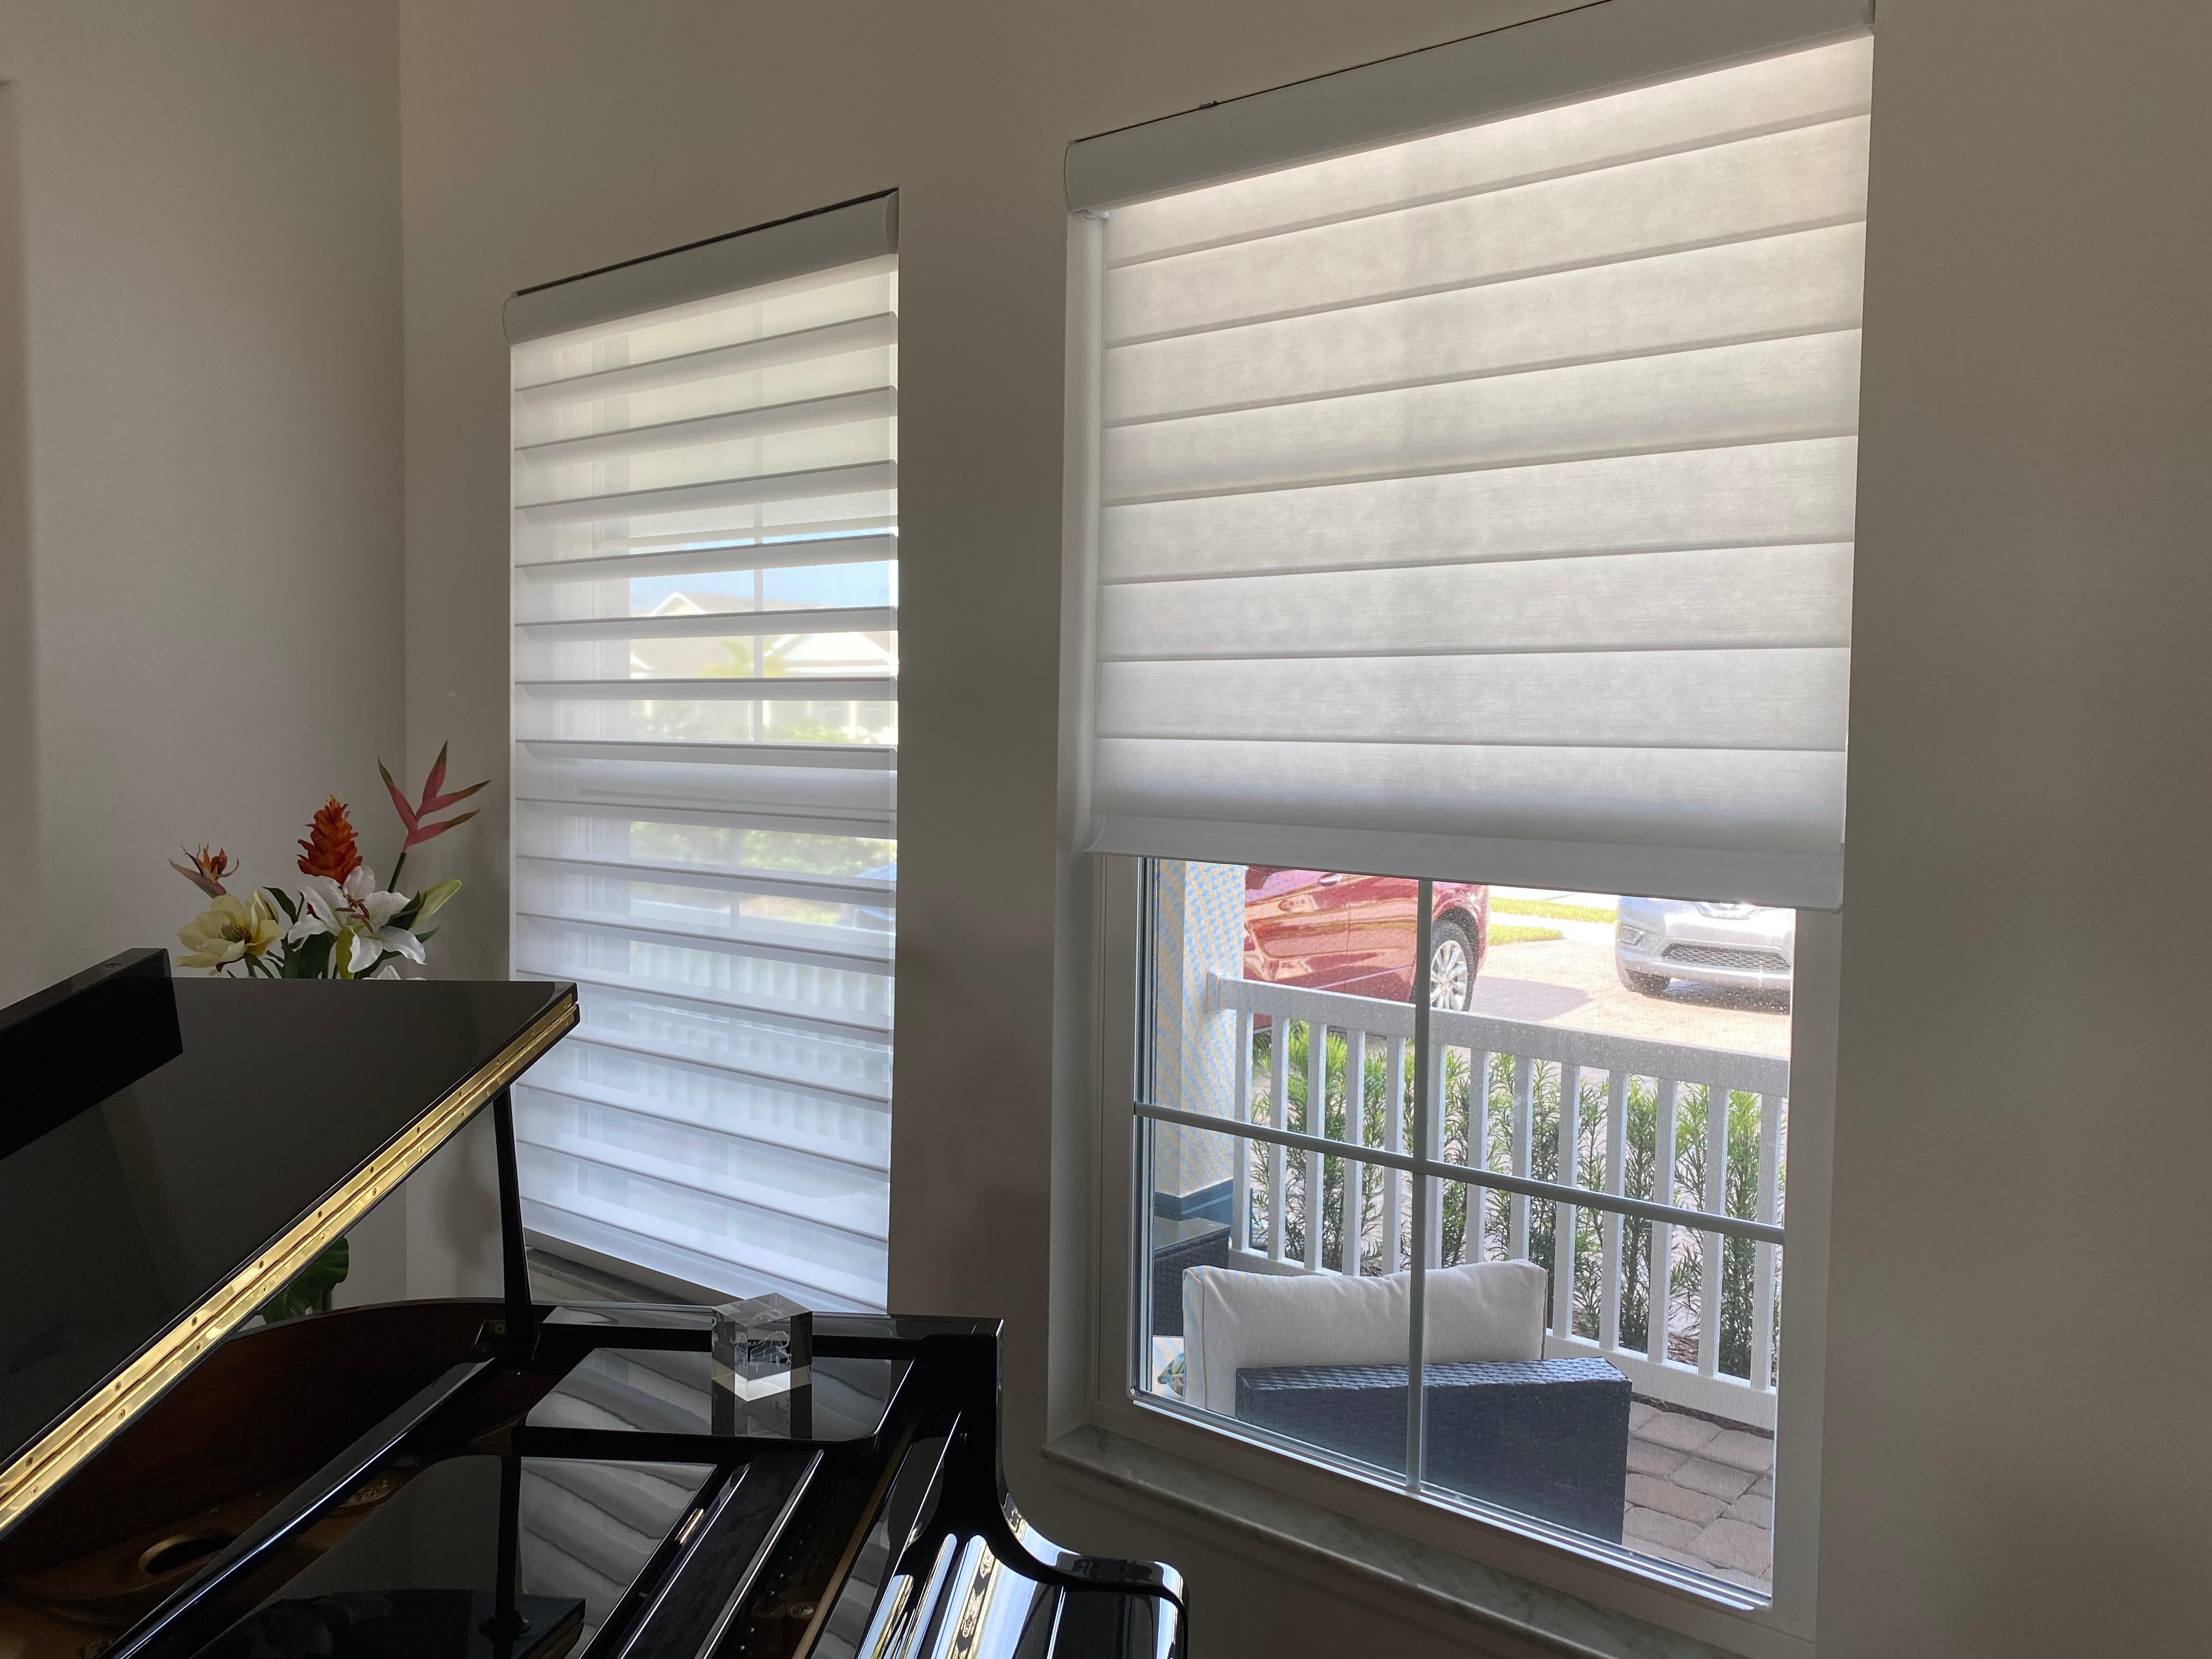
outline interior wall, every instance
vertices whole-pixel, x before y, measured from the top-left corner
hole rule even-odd
[[[30,548],[26,494],[27,340],[24,329],[22,214],[18,92],[12,85],[0,83],[0,911],[17,918],[35,915],[39,892],[35,689]],[[11,931],[0,947],[0,1006],[26,994],[39,985],[34,971],[35,930]]]
[[[26,556],[10,553],[8,523],[27,503],[19,483],[0,512],[0,798],[34,804],[35,887],[0,933],[0,983],[40,984],[126,947],[171,944],[200,897],[166,866],[183,842],[222,844],[264,883],[292,872],[291,842],[329,792],[353,803],[373,863],[392,856],[376,757],[398,757],[402,736],[398,172],[396,11],[377,0],[0,0],[0,68],[17,138],[28,453]],[[1,880],[21,877],[9,827],[0,822]],[[17,769],[34,747],[40,765],[19,794]]]
[[[2212,1352],[2198,1241],[2212,1133],[2192,1057],[2208,998],[2212,656],[2203,635],[2212,609],[2212,335],[2203,314],[2212,212],[2203,173],[2212,149],[2212,13],[2197,0],[2146,0],[2118,9],[2087,0],[1883,0],[1876,56],[1851,730],[1848,890],[1836,1142],[1820,1620],[1823,1656],[2153,1654],[2203,1650],[2200,1574],[2212,1522]]]
[[[1877,79],[1830,1370],[1824,1441],[1820,1652],[1840,1656],[2182,1650],[2182,1588],[2208,1528],[2203,1331],[2190,1231],[2211,1147],[2186,1045],[2205,996],[2207,652],[2204,266],[2205,15],[2195,0],[2141,0],[2119,27],[2092,0],[1884,0]],[[1053,1219],[1084,1185],[1052,1142],[1054,995],[1079,1009],[1081,951],[1054,956],[1055,878],[1080,891],[1054,842],[1065,232],[1058,168],[1070,138],[1462,34],[1550,3],[1027,3],[779,9],[550,0],[404,0],[401,41],[407,304],[408,735],[416,771],[449,735],[460,766],[506,776],[506,358],[498,307],[514,289],[891,185],[902,191],[903,739],[893,1301],[903,1307],[1006,1316],[1010,1484],[1046,1529],[1075,1545],[1171,1556],[1190,1570],[1208,1652],[1281,1654],[1401,1642],[1371,1607],[1081,1492],[1042,1462]],[[504,969],[500,806],[449,865],[473,883],[449,935],[456,969]],[[489,1277],[488,1255],[439,1273]],[[1087,1273],[1062,1250],[1063,1290]]]
[[[507,777],[507,358],[499,307],[514,289],[895,185],[901,191],[902,764],[891,1299],[900,1308],[1006,1316],[1009,1483],[1048,1532],[1081,1547],[1127,1547],[1129,1528],[1076,1497],[1043,1462],[1053,1062],[1066,213],[1060,163],[1073,138],[1553,9],[1548,3],[1413,0],[1355,9],[1315,0],[782,7],[499,0],[464,7],[423,0],[402,9],[407,368],[409,739],[416,769],[450,736],[457,764]],[[1156,1533],[1195,1575],[1210,1653],[1282,1652],[1286,1627],[1231,1612],[1256,1583],[1310,1636],[1357,1639],[1373,1612]],[[441,942],[470,972],[505,970],[503,804],[446,866],[471,883]],[[437,1256],[418,1231],[410,1282],[418,1293],[495,1283],[495,1239],[486,1224],[466,1235],[453,1191],[424,1188],[448,1245],[474,1237],[473,1261]]]

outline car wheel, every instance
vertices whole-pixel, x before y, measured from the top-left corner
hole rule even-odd
[[[1670,976],[1632,971],[1617,962],[1616,969],[1620,983],[1628,989],[1647,996],[1659,996],[1666,992],[1671,982]]]
[[[1431,935],[1431,1006],[1454,1012],[1463,1012],[1469,1006],[1478,961],[1472,937],[1463,922],[1449,918],[1437,921]]]

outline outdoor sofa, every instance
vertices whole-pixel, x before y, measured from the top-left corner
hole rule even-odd
[[[1547,1273],[1535,1263],[1482,1262],[1426,1273],[1426,1477],[1432,1484],[1617,1542],[1622,1537],[1631,1383],[1601,1358],[1543,1357]],[[1212,1265],[1184,1268],[1177,1315],[1184,1343],[1186,1402],[1402,1476],[1406,1457],[1410,1273],[1348,1279],[1338,1274],[1261,1273]]]

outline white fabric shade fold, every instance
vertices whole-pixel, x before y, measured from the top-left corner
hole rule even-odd
[[[556,440],[519,448],[516,454],[527,463],[552,464],[618,455],[646,455],[741,439],[770,436],[844,424],[888,419],[896,414],[896,398],[887,386],[665,422],[648,426]]]
[[[1571,557],[1261,574],[1109,585],[1100,592],[1099,655],[1102,662],[1188,658],[1340,658],[1363,654],[1453,653],[1844,646],[1849,641],[1852,548],[1848,542],[1600,554]],[[1741,602],[1722,611],[1710,603],[1715,590],[1741,592]],[[1327,633],[1316,638],[1316,618],[1328,618]]]
[[[1735,445],[1761,440],[1838,435],[1856,428],[1856,330],[1614,361],[1110,428],[1104,434],[1103,465],[1114,487],[1108,503],[1540,461]]]
[[[1363,306],[1393,297],[1651,257],[1658,253],[1847,222],[1864,216],[1868,122],[1854,118],[1601,171],[1542,180],[1508,191],[1406,208],[1135,264],[1112,266],[1103,325],[1109,345],[1332,308]],[[1140,219],[1144,207],[1123,210]]]
[[[818,365],[851,353],[872,351],[896,344],[896,315],[884,310],[860,317],[709,349],[556,379],[514,389],[517,404],[533,413],[567,404],[693,385],[732,374],[749,374],[794,363]]]
[[[1163,339],[1118,351],[1102,410],[1109,426],[1673,350],[1856,326],[1861,289],[1850,273],[1863,255],[1863,226],[1846,224],[1365,306]]]
[[[1845,650],[1559,651],[1489,654],[1109,663],[1102,667],[1097,728],[1101,738],[1267,741],[1284,732],[1285,705],[1296,703],[1300,741],[1323,743],[1730,750],[1781,749],[1841,751],[1849,653]],[[1388,738],[1373,737],[1377,707],[1395,711]]]
[[[716,540],[720,531],[698,532],[679,537],[680,544],[668,545],[669,538],[601,538],[607,545],[637,544],[640,550],[613,555],[544,560],[517,564],[516,575],[530,585],[517,592],[518,620],[556,614],[557,601],[546,599],[539,590],[563,584],[687,574],[711,574],[755,569],[782,569],[878,561],[895,562],[900,555],[895,533],[852,533],[849,524],[787,527],[783,540]],[[792,529],[811,532],[806,539],[788,539]]]
[[[529,526],[634,520],[713,508],[797,501],[835,501],[889,491],[896,486],[895,464],[884,461],[781,471],[770,470],[740,472],[728,478],[526,502],[516,507],[516,516]]]

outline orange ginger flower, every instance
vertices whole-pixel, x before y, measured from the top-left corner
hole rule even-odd
[[[304,854],[298,861],[298,869],[306,875],[325,877],[342,884],[362,862],[347,805],[333,795],[313,815],[310,828],[310,838],[298,842]]]

